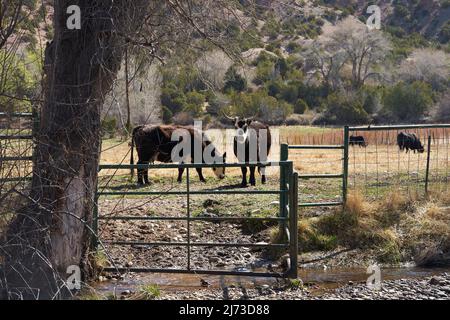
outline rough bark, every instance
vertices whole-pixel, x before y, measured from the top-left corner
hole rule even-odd
[[[40,127],[37,136],[37,146],[35,151],[34,172],[30,204],[24,209],[11,226],[8,237],[8,256],[6,278],[8,288],[26,288],[22,290],[18,289],[23,298],[59,298],[68,292],[64,288],[67,266],[76,265],[89,272],[87,260],[91,233],[86,226],[91,224],[101,142],[100,137],[100,113],[104,98],[116,76],[123,56],[124,42],[120,35],[131,6],[127,0],[118,1],[108,0],[99,1],[75,0],[61,0],[54,3],[54,39],[46,51],[46,78],[45,101],[41,111]],[[68,5],[79,4],[82,14],[82,30],[67,30],[66,25],[67,15],[66,10]],[[140,23],[134,14],[135,23]]]

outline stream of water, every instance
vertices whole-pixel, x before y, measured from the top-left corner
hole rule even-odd
[[[209,287],[217,289],[233,285],[248,288],[252,288],[267,285],[273,285],[282,280],[271,278],[259,278],[239,276],[206,276],[191,274],[186,274],[152,273],[139,275],[133,274],[125,277],[123,280],[102,282],[96,285],[94,288],[100,292],[122,292],[126,290],[134,291],[142,285],[154,284],[166,291],[191,290],[197,290],[202,289],[201,278],[209,283]],[[299,277],[305,284],[314,285],[317,289],[322,290],[333,289],[349,283],[350,281],[356,283],[365,282],[369,276],[364,268],[332,268],[327,270],[317,269],[299,269]],[[408,268],[386,268],[381,270],[382,280],[392,280],[416,278],[423,278],[444,273],[445,272],[450,272],[450,268],[427,268],[412,267]]]

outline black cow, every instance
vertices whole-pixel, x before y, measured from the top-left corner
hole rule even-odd
[[[368,146],[368,144],[366,142],[364,137],[362,136],[350,136],[350,139],[349,144],[352,146],[358,145],[360,147],[364,147],[364,148]]]
[[[398,133],[397,141],[398,145],[401,151],[406,150],[406,154],[407,152],[408,154],[409,150],[413,150],[415,154],[416,150],[420,153],[424,153],[424,147],[421,142],[419,138],[413,133],[411,134],[403,132]]]
[[[266,162],[271,148],[271,135],[270,128],[266,125],[257,121],[254,121],[250,119],[241,119],[237,117],[233,119],[233,123],[237,131],[237,132],[234,138],[234,153],[240,163],[245,163]],[[249,165],[250,173],[250,179],[249,181],[252,186],[256,186],[256,180],[255,176],[256,166],[252,165]],[[246,187],[247,185],[247,166],[241,167],[242,175],[242,181],[241,186]],[[258,171],[261,175],[262,179],[262,184],[266,183],[265,167],[258,166]],[[267,141],[262,141],[263,138]],[[265,148],[263,149],[264,144],[265,144]]]
[[[135,145],[138,155],[138,164],[148,164],[157,161],[165,163],[172,163],[172,151],[177,145],[183,141],[182,136],[179,141],[172,141],[172,135],[177,130],[184,130],[189,133],[191,140],[190,154],[186,155],[180,154],[180,157],[186,156],[190,157],[192,162],[194,162],[194,145],[200,142],[202,149],[202,162],[205,163],[205,159],[203,159],[203,151],[212,144],[205,136],[192,127],[174,126],[138,126],[133,131],[132,135],[130,164],[134,165],[134,157],[133,153]],[[145,183],[149,185],[148,169],[138,169],[138,183],[142,185]],[[219,159],[225,163],[226,161],[226,153],[222,155],[216,149],[213,144],[209,149],[212,155],[215,159]],[[220,179],[224,179],[225,175],[225,167],[212,168],[216,176]],[[206,182],[202,173],[202,169],[198,167],[197,171],[201,182]],[[184,169],[179,168],[178,182],[181,182],[184,171]],[[134,169],[130,173],[134,176]]]

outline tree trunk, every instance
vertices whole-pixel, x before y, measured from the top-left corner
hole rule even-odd
[[[45,102],[42,107],[40,127],[37,136],[37,146],[35,151],[34,170],[30,203],[21,213],[13,223],[8,233],[8,244],[11,244],[6,273],[9,287],[26,288],[20,292],[24,298],[58,298],[69,292],[63,288],[67,277],[66,271],[69,266],[79,266],[84,271],[89,272],[88,254],[91,235],[88,227],[92,221],[97,174],[101,144],[100,136],[101,130],[100,114],[104,98],[116,77],[123,55],[124,44],[118,29],[124,23],[130,4],[125,0],[105,0],[101,1],[79,0],[60,0],[54,2],[54,39],[46,51],[46,77]],[[67,7],[74,4],[81,6],[82,26],[81,30],[68,30],[66,26]]]
[[[127,117],[126,128],[127,134],[128,136],[131,132],[131,111],[130,102],[129,87],[130,83],[129,78],[129,68],[128,51],[129,50],[125,49],[125,91],[126,99]]]

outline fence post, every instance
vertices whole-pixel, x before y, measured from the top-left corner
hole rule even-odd
[[[289,196],[290,194],[289,207],[289,219],[290,249],[290,264],[289,277],[293,279],[298,278],[298,173],[291,173],[289,186],[290,188]]]
[[[345,126],[344,129],[344,138],[343,159],[343,186],[342,184],[343,191],[342,189],[343,200],[344,206],[346,202],[348,194],[348,184],[349,162],[349,126]]]
[[[288,184],[289,180],[288,175],[287,168],[285,164],[280,164],[280,191],[284,191],[288,190]],[[280,196],[280,209],[279,216],[287,219],[287,212],[286,208],[288,204],[287,193],[282,192]],[[280,162],[284,162],[288,160],[288,154],[289,150],[287,144],[282,144],[280,148]],[[282,236],[282,240],[286,238],[285,230],[287,225],[285,221],[280,225],[280,235]]]
[[[430,162],[431,154],[431,136],[430,134],[428,138],[427,155],[426,173],[425,180],[425,194],[428,195],[429,189],[428,191],[429,181]]]

